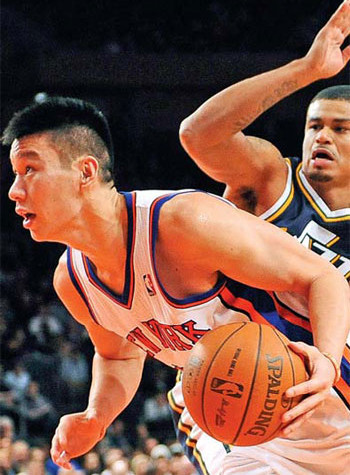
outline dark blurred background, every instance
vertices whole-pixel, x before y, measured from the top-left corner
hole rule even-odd
[[[117,187],[122,190],[153,188],[201,188],[217,193],[222,193],[222,185],[210,180],[192,163],[179,144],[178,129],[181,121],[213,93],[239,80],[281,65],[306,53],[315,35],[339,4],[340,0],[225,0],[157,1],[110,0],[88,1],[77,0],[37,1],[2,0],[1,29],[1,131],[14,112],[31,102],[38,93],[68,95],[90,100],[99,106],[109,119],[115,143]],[[82,410],[89,381],[81,365],[82,385],[76,384],[74,397],[62,396],[62,388],[73,386],[55,368],[65,368],[63,361],[80,357],[89,365],[92,349],[82,329],[73,323],[57,300],[51,285],[53,271],[63,246],[51,244],[38,244],[32,241],[13,212],[14,206],[6,197],[12,177],[8,161],[8,150],[2,148],[1,203],[1,231],[2,237],[0,287],[1,291],[0,328],[3,374],[13,369],[19,361],[60,415],[69,408]],[[309,101],[322,87],[349,82],[349,68],[334,78],[314,84],[286,99],[258,119],[246,132],[268,139],[277,145],[285,155],[300,155],[305,111]],[[173,375],[150,362],[141,389],[141,401],[170,387]],[[131,408],[124,417],[127,426],[134,427],[142,416]],[[18,431],[23,419],[15,399],[13,409]],[[9,390],[2,379],[3,391]]]

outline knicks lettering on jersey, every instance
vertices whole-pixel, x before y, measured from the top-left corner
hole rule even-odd
[[[165,349],[169,349],[172,351],[187,351],[191,350],[193,346],[209,329],[201,329],[195,328],[195,322],[191,320],[181,324],[172,325],[161,323],[154,319],[150,319],[150,320],[142,322],[143,328],[137,327],[130,331],[127,337],[128,341],[134,343],[147,353],[150,357],[154,357],[161,351]],[[150,335],[155,338],[156,342],[145,333],[145,328]]]
[[[298,240],[306,247],[310,249],[324,258],[335,266],[346,278],[350,278],[350,260],[344,256],[334,251],[332,248],[340,239],[336,234],[324,228],[314,221],[310,221],[304,229]]]

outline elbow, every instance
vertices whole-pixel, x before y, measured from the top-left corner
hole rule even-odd
[[[181,123],[179,129],[179,136],[180,142],[183,147],[188,152],[188,148],[193,140],[193,135],[194,135],[191,129],[188,118],[185,118]]]

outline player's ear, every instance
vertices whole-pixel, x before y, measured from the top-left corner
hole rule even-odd
[[[78,163],[77,163],[80,175],[80,181],[82,186],[90,184],[93,181],[98,177],[99,165],[98,161],[95,157],[91,156],[85,156],[78,159]]]

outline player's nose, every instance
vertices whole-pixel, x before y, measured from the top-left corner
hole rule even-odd
[[[330,129],[326,127],[323,127],[323,128],[319,130],[316,136],[316,141],[319,143],[330,143],[332,140],[332,134]]]
[[[11,186],[8,193],[9,198],[13,201],[22,201],[25,197],[25,190],[23,184],[19,178],[18,176],[17,176]]]

